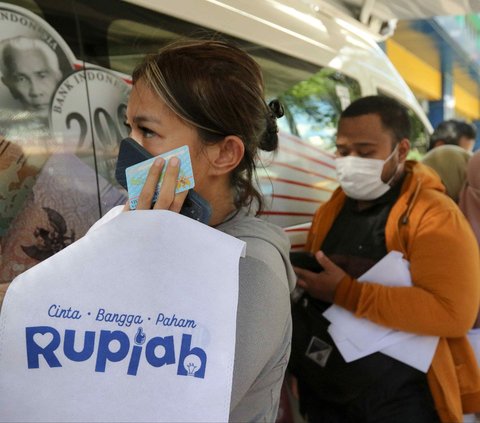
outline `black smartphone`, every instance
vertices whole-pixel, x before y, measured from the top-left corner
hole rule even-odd
[[[324,270],[323,268],[312,253],[304,251],[297,251],[293,252],[290,252],[290,260],[292,265],[296,267],[302,268],[310,271],[318,273]]]
[[[144,149],[141,145],[131,138],[126,138],[121,141],[116,165],[115,176],[117,181],[123,188],[128,189],[127,184],[125,170],[131,166],[153,157],[148,151]],[[192,189],[190,189],[185,200],[180,213],[181,214],[203,223],[208,224],[211,214],[211,206],[207,201]]]

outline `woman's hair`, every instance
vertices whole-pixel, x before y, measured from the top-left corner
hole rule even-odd
[[[148,56],[133,72],[133,84],[141,80],[157,94],[178,117],[197,128],[201,140],[206,144],[215,144],[229,135],[236,135],[242,140],[245,147],[244,157],[237,168],[232,172],[231,183],[236,191],[235,203],[236,207],[249,206],[256,200],[260,211],[263,205],[262,196],[254,186],[255,162],[259,149],[270,151],[276,150],[278,143],[276,118],[283,115],[283,109],[278,101],[272,101],[268,106],[264,99],[264,84],[260,67],[250,56],[240,49],[222,41],[212,40],[190,40],[176,42],[166,46],[157,53]]]

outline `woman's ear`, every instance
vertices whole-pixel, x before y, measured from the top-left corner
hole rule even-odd
[[[214,175],[221,175],[226,174],[236,168],[244,157],[245,147],[242,140],[237,136],[233,135],[229,135],[216,144],[209,147],[208,152],[209,160],[210,164],[209,169],[209,174]]]

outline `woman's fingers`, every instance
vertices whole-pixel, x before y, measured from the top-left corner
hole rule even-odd
[[[188,191],[185,191],[179,194],[175,194],[180,164],[178,157],[172,157],[168,162],[163,178],[158,197],[153,208],[163,210],[169,210],[179,212],[187,195]],[[138,201],[137,210],[151,209],[152,202],[163,168],[165,165],[165,160],[161,158],[157,158],[154,162],[149,171],[140,195]]]
[[[177,157],[172,157],[169,161],[166,168],[159,194],[158,198],[154,206],[154,209],[170,210],[175,200],[175,193],[177,182],[179,170],[179,166],[180,162]]]
[[[157,158],[154,162],[149,171],[143,187],[139,197],[137,206],[137,210],[146,210],[151,209],[152,201],[155,191],[157,185],[165,162],[164,158]]]
[[[187,190],[177,194],[176,194],[173,202],[170,208],[170,210],[174,212],[179,213],[188,194],[188,190]]]

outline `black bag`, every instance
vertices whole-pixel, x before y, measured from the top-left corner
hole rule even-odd
[[[293,326],[292,349],[289,364],[289,370],[299,379],[299,383],[304,383],[322,400],[340,404],[345,403],[355,398],[376,381],[393,365],[393,359],[378,352],[352,362],[346,363],[327,330],[330,323],[322,314],[331,304],[314,299],[307,294],[303,294],[297,302],[292,301],[292,314]]]

